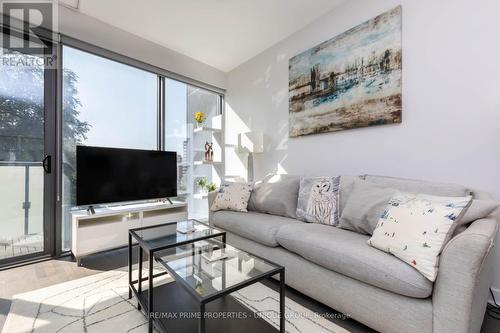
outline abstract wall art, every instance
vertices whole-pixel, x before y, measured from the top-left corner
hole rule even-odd
[[[289,59],[289,135],[292,137],[378,125],[400,123],[402,119],[402,51],[401,46],[402,8],[399,6]]]

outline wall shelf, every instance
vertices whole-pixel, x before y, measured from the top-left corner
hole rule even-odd
[[[205,122],[201,125],[196,124],[192,119],[187,132],[190,137],[188,148],[189,161],[193,167],[189,171],[191,185],[190,189],[192,193],[189,198],[190,200],[190,217],[194,216],[199,217],[207,218],[209,210],[208,203],[208,195],[202,192],[197,184],[198,180],[205,178],[207,185],[212,183],[217,186],[221,184],[224,178],[225,167],[224,130],[225,130],[224,115],[217,111],[222,111],[221,104],[214,108],[212,96],[200,95],[200,99],[192,101],[188,106],[190,108],[189,117],[193,119],[195,112],[201,111],[205,113],[206,117]],[[212,161],[206,160],[205,148],[207,144],[212,145],[213,152]]]
[[[220,161],[213,161],[201,160],[197,160],[199,161],[194,161],[194,163],[193,164],[197,166],[198,165],[220,165],[223,163]]]
[[[207,132],[221,132],[222,130],[217,128],[205,127],[195,127],[193,131],[194,133]]]

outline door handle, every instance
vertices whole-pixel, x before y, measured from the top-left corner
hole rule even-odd
[[[46,155],[43,160],[42,163],[43,168],[46,173],[51,173],[51,155]]]

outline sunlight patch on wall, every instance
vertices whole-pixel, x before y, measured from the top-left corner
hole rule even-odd
[[[283,164],[279,163],[277,165],[277,174],[288,174],[288,173],[282,165]]]
[[[237,151],[238,141],[238,134],[251,131],[249,127],[234,110],[228,103],[226,103],[225,112],[225,170],[226,178],[233,178],[246,179],[248,174],[247,163],[248,154],[242,154]]]
[[[245,179],[247,178],[247,154],[238,154],[234,147],[226,147],[225,154],[225,170],[226,178],[234,178],[239,177]]]
[[[288,103],[288,97],[289,97],[288,93],[288,89],[280,89],[277,93],[273,94],[272,98],[272,102],[274,107],[277,108],[282,104]]]
[[[233,109],[228,103],[226,103],[225,114],[225,141],[226,145],[238,145],[238,134],[241,133],[250,131],[250,129],[247,125]]]

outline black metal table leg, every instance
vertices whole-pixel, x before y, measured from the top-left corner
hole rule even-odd
[[[143,250],[141,246],[139,244],[138,249],[139,253],[138,266],[138,287],[137,291],[139,295],[141,294],[142,290],[142,279],[143,259]],[[138,310],[141,310],[141,306],[139,301],[138,299],[137,306]]]
[[[285,271],[283,268],[280,274],[280,333],[285,333],[285,324],[286,320],[285,315]]]
[[[132,297],[132,291],[131,287],[132,283],[132,237],[130,233],[128,235],[128,286],[129,284],[128,293],[128,299],[131,299]]]
[[[153,253],[151,250],[148,254],[149,258],[149,274],[148,279],[149,283],[148,290],[148,333],[152,333],[153,331],[153,313],[154,315],[153,308]]]
[[[195,247],[193,243],[191,243],[191,255],[192,259],[191,261],[192,273],[195,273],[194,268],[195,270],[195,263],[194,265],[195,257]]]
[[[200,333],[205,333],[205,303],[201,303],[200,306],[200,318],[199,322],[198,331]]]
[[[226,260],[222,260],[222,289],[226,289],[226,266],[227,262]]]

